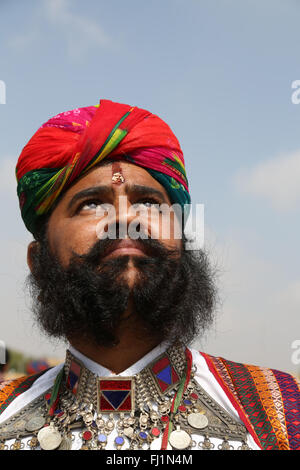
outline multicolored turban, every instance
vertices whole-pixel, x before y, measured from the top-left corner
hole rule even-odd
[[[99,105],[81,108],[59,114],[41,126],[23,149],[16,166],[17,189],[22,217],[28,230],[35,234],[41,216],[49,213],[58,199],[73,182],[104,159],[121,159],[145,168],[167,191],[172,204],[179,203],[184,209],[184,205],[190,203],[190,199],[183,155],[179,142],[167,124],[157,116],[140,108],[101,99]]]

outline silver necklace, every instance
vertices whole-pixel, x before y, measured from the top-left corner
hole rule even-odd
[[[24,447],[21,438],[30,436],[26,443],[27,448],[50,450],[71,450],[75,436],[74,431],[78,431],[81,442],[81,450],[105,450],[113,432],[116,436],[113,440],[114,447],[118,450],[127,448],[132,450],[153,449],[161,448],[161,443],[165,441],[165,448],[177,450],[188,450],[197,446],[193,436],[197,435],[202,437],[202,441],[198,443],[198,448],[208,450],[213,449],[212,437],[222,439],[219,450],[231,450],[229,440],[240,441],[240,450],[247,450],[247,431],[244,425],[239,423],[208,395],[195,379],[195,367],[190,364],[189,381],[185,375],[187,371],[187,362],[186,349],[178,344],[172,346],[139,373],[132,377],[98,377],[89,370],[68,351],[67,352],[59,394],[53,415],[48,415],[53,388],[36,399],[16,415],[0,425],[0,450],[8,448],[5,441],[14,438],[15,442],[10,446],[10,450],[18,450]],[[185,380],[184,392],[179,396],[180,387]],[[174,404],[176,397],[178,402],[174,409]]]

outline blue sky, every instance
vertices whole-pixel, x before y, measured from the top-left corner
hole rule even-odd
[[[13,175],[14,166],[21,149],[40,125],[53,115],[72,108],[94,104],[102,97],[148,109],[166,120],[180,140],[184,152],[193,203],[205,203],[206,245],[220,270],[220,291],[222,302],[215,326],[208,336],[197,343],[200,349],[238,361],[244,361],[294,371],[300,367],[291,362],[291,343],[300,337],[299,211],[300,203],[300,106],[292,103],[292,82],[300,78],[299,48],[300,38],[299,22],[300,6],[296,0],[187,0],[115,1],[87,0],[84,4],[78,0],[2,0],[0,4],[0,79],[6,83],[6,105],[0,105],[1,140],[0,157],[1,254],[3,262],[0,272],[2,283],[0,290],[4,306],[1,339],[32,354],[53,352],[59,355],[63,348],[49,343],[32,327],[29,298],[24,293],[26,245],[30,239],[19,217]]]

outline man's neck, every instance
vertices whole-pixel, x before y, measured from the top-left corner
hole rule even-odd
[[[119,343],[111,347],[99,346],[92,341],[78,336],[68,338],[71,345],[81,353],[90,359],[117,374],[118,374],[130,367],[161,343],[161,339],[157,339],[157,335],[150,336],[145,334],[143,327],[139,325],[137,320],[129,315],[126,315],[126,328],[121,324],[117,332],[117,336],[119,339]]]

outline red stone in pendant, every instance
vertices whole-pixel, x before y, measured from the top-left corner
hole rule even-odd
[[[179,411],[184,413],[185,411],[186,413],[187,409],[185,406],[182,405],[178,407],[178,409]]]
[[[44,398],[47,400],[50,400],[51,398],[51,393],[46,393],[48,394],[45,394]]]
[[[162,422],[168,422],[169,419],[168,416],[162,416],[161,419]]]
[[[85,431],[82,436],[85,441],[87,441],[91,439],[92,437],[92,433],[89,431]]]
[[[197,400],[199,398],[197,394],[195,393],[191,393],[190,395],[190,399],[191,398],[195,400]]]
[[[152,427],[151,433],[154,437],[158,437],[160,435],[160,431],[159,428],[155,427],[153,429]]]

